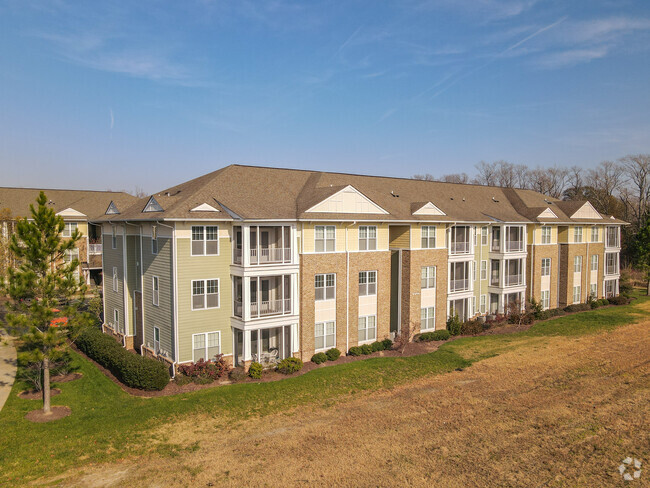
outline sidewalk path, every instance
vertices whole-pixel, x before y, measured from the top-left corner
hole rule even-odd
[[[0,331],[0,410],[1,410],[10,394],[15,379],[17,362],[16,355],[16,350],[10,337],[3,335]]]

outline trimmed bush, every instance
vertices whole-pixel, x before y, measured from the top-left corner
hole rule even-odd
[[[278,371],[284,374],[291,374],[296,372],[303,368],[303,362],[298,358],[293,357],[289,357],[284,359],[279,363],[277,367]]]
[[[468,321],[461,324],[460,334],[464,335],[477,335],[483,331],[483,323],[476,320]]]
[[[589,310],[591,309],[590,305],[586,303],[582,303],[578,304],[573,304],[566,307],[563,310],[568,313],[579,312]]]
[[[604,298],[600,299],[599,298],[598,303],[601,305],[599,306],[604,306],[609,305],[609,303],[608,299]]]
[[[630,299],[628,297],[621,295],[618,296],[609,298],[608,300],[608,304],[617,305],[626,305],[630,303]]]
[[[372,354],[373,350],[370,344],[363,344],[365,345],[360,346],[362,354],[367,355]]]
[[[223,355],[216,355],[214,361],[210,360],[206,361],[202,359],[194,363],[184,364],[179,366],[178,369],[181,374],[190,377],[195,383],[206,384],[216,380],[227,374],[230,368],[223,358]]]
[[[433,331],[431,332],[426,332],[420,335],[418,340],[423,342],[436,341],[444,341],[449,339],[451,336],[450,331],[442,329],[444,330]]]
[[[311,361],[317,364],[325,363],[328,359],[326,353],[320,352],[315,354],[311,357]]]
[[[120,381],[127,386],[144,390],[162,390],[168,383],[170,379],[168,366],[160,361],[138,355],[125,349],[113,338],[103,333],[98,328],[88,328],[81,333],[76,341],[77,347],[88,356],[107,369]]]
[[[263,367],[259,362],[252,362],[249,367],[248,375],[252,378],[255,379],[259,379],[262,377]]]
[[[240,382],[245,380],[248,376],[247,372],[245,371],[243,367],[237,367],[233,369],[232,369],[229,374],[229,378],[234,382]]]
[[[332,348],[326,351],[327,360],[331,361],[335,361],[341,356],[341,352],[336,348]]]
[[[461,322],[458,316],[459,315],[454,315],[447,320],[447,329],[452,336],[459,335],[461,330]]]
[[[354,346],[350,348],[349,353],[352,356],[359,356],[363,354],[361,347],[357,346]]]
[[[373,352],[383,351],[384,349],[384,347],[383,342],[379,341],[377,341],[373,343],[372,342],[371,347]]]
[[[380,342],[382,342],[384,346],[384,350],[389,350],[391,349],[393,345],[393,341],[392,340],[387,338],[382,341]]]

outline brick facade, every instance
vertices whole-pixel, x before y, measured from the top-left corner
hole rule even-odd
[[[551,264],[550,285],[549,289],[550,293],[550,301],[549,308],[558,308],[558,281],[560,274],[559,245],[529,245],[526,266],[527,278],[526,282],[528,299],[533,298],[539,303],[541,299],[542,284],[541,267],[542,258],[551,258]]]

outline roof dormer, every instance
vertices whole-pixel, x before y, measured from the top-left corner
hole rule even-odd
[[[426,215],[443,216],[447,215],[444,212],[431,202],[430,201],[422,205],[420,204],[414,204],[415,210],[411,213],[414,215]]]
[[[306,211],[308,213],[331,213],[354,214],[388,214],[388,212],[375,203],[353,187],[349,185],[318,203]]]

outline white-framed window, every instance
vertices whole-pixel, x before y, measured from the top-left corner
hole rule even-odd
[[[192,310],[209,309],[219,308],[219,279],[207,279],[203,280],[192,280]]]
[[[475,248],[478,244],[478,229],[475,225],[473,228],[474,234],[474,246]]]
[[[359,274],[359,296],[363,296],[376,295],[377,291],[377,271],[361,271]]]
[[[582,272],[582,256],[575,256],[574,259],[574,272]]]
[[[473,281],[476,281],[477,279],[477,261],[473,261],[472,266],[472,275]]]
[[[192,335],[193,349],[193,362],[196,362],[202,359],[206,361],[211,360],[221,352],[220,347],[221,342],[220,339],[220,331],[213,331],[215,332],[200,333]]]
[[[75,260],[79,261],[79,248],[74,248],[66,251],[63,258],[66,265],[69,265]],[[77,279],[79,278],[79,268],[78,266],[74,269],[73,274],[74,278]]]
[[[336,288],[336,281],[334,273],[329,273],[327,274],[319,274],[315,275],[315,300],[318,301],[335,299],[336,293],[335,286]]]
[[[543,258],[541,261],[541,276],[550,276],[551,272],[551,258]]]
[[[78,224],[75,222],[65,222],[63,231],[62,232],[62,237],[71,237],[78,228]]]
[[[476,296],[472,296],[472,303],[471,314],[473,315],[477,313],[477,309],[476,302],[477,304]]]
[[[543,226],[541,229],[541,243],[544,244],[551,244],[552,240],[552,228],[549,226]]]
[[[573,289],[573,303],[575,304],[580,303],[581,297],[581,286],[574,286]]]
[[[599,255],[595,254],[591,256],[591,271],[597,271],[598,269],[598,256]]]
[[[153,328],[153,341],[154,353],[159,355],[160,351],[160,331],[159,327],[155,326]]]
[[[489,227],[485,226],[481,228],[481,244],[482,246],[486,246],[488,243],[488,228]]]
[[[482,260],[480,264],[480,279],[483,280],[487,280],[487,260]]]
[[[336,336],[336,326],[334,321],[330,321],[326,322],[315,323],[315,350],[322,350],[331,348],[335,347],[336,343],[335,334]]]
[[[112,243],[112,249],[116,249],[117,247],[117,238],[116,227],[117,226],[113,225],[111,227],[112,235],[111,233]]]
[[[591,284],[590,285],[590,296],[592,299],[596,299],[597,297],[597,284],[595,283]]]
[[[592,227],[591,230],[590,242],[598,242],[599,240],[599,235],[598,228],[596,227]]]
[[[421,268],[421,289],[436,288],[436,266],[425,266]]]
[[[159,304],[159,277],[157,276],[153,276],[152,279],[152,299],[153,305],[158,306]]]
[[[112,288],[114,292],[118,292],[119,288],[118,275],[117,267],[113,267],[112,272]]]
[[[158,245],[157,230],[157,226],[153,225],[155,226],[152,226],[152,236],[151,241],[152,247],[152,251],[151,251],[153,255],[157,255],[158,253]]]
[[[214,255],[219,255],[219,242],[218,238],[219,230],[218,226],[191,226],[191,256]]]
[[[481,295],[480,296],[480,313],[484,314],[485,313],[487,312],[487,295],[485,294]]]
[[[579,226],[575,226],[577,227],[574,227],[574,243],[582,243],[583,241],[583,227]]]
[[[113,326],[115,331],[117,332],[121,332],[120,321],[120,317],[119,310],[114,308],[113,313]]]
[[[335,252],[336,231],[336,227],[332,225],[316,225],[315,228],[315,252]]]
[[[359,226],[359,250],[377,250],[377,226]]]
[[[422,307],[421,310],[421,330],[430,330],[435,329],[435,307]]]
[[[430,248],[436,248],[436,226],[421,226],[421,246],[423,249]]]
[[[541,293],[541,305],[543,310],[546,310],[550,308],[550,290],[542,290]]]
[[[376,324],[376,315],[372,315],[366,316],[359,317],[358,326],[359,342],[371,341],[375,341],[377,337]]]

